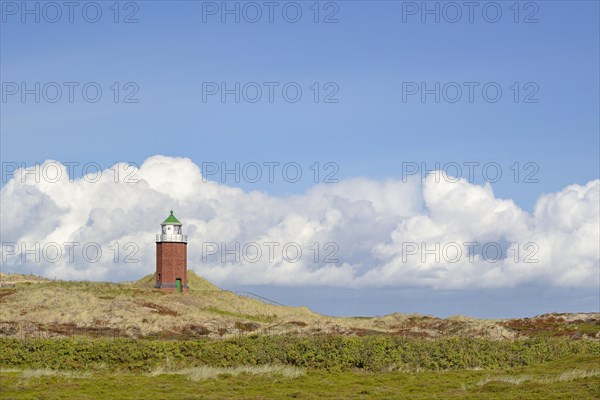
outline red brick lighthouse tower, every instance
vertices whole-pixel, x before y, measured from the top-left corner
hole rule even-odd
[[[179,292],[190,291],[187,282],[187,235],[182,235],[182,225],[173,214],[172,209],[169,216],[161,225],[162,233],[156,236],[156,281],[155,288],[167,291]]]

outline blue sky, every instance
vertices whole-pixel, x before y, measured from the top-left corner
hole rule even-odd
[[[106,168],[116,162],[129,161],[140,165],[153,154],[189,158],[197,165],[204,163],[295,162],[301,165],[305,178],[294,184],[281,179],[253,183],[229,179],[221,183],[278,196],[303,193],[314,185],[309,167],[315,163],[335,162],[338,179],[361,177],[378,181],[402,178],[403,163],[424,163],[430,169],[449,163],[498,163],[503,176],[491,185],[497,198],[512,199],[522,209],[531,213],[540,194],[556,192],[571,184],[583,185],[599,176],[599,48],[599,2],[593,1],[478,2],[470,24],[466,7],[457,23],[448,22],[454,12],[441,2],[427,2],[428,7],[440,7],[440,23],[430,14],[421,22],[422,2],[366,1],[319,2],[319,23],[314,23],[314,1],[276,2],[274,22],[269,23],[266,7],[256,24],[245,21],[255,16],[245,2],[227,2],[228,7],[241,7],[240,23],[230,14],[221,22],[223,2],[179,1],[119,2],[119,22],[115,24],[113,2],[97,2],[103,14],[98,23],[87,22],[80,11],[88,2],[78,3],[72,24],[65,13],[55,24],[44,20],[53,18],[40,2],[40,23],[31,14],[22,22],[22,2],[2,2],[2,22],[0,26],[0,71],[3,94],[0,115],[2,161],[30,165],[49,159],[65,162],[95,162]],[[55,103],[7,93],[9,89],[24,82],[30,87],[55,82],[64,88],[64,82],[79,82],[72,104],[64,96]],[[224,83],[229,88],[254,82],[264,89],[260,100],[252,104],[242,93],[240,102],[205,93],[207,83]],[[388,299],[367,291],[357,313],[392,312]],[[434,89],[436,82],[449,89],[436,104],[434,93],[422,100],[419,93],[403,98],[403,89],[414,83]],[[318,295],[305,296],[298,290],[298,303],[313,301],[313,308],[332,313],[348,313],[347,307],[335,307]],[[520,308],[516,306],[506,313],[500,305],[492,311],[473,309],[470,314],[495,315],[546,311],[543,305]],[[104,90],[97,104],[84,101],[80,87],[93,81]],[[302,98],[296,103],[285,100],[280,88],[291,82],[302,89]],[[485,101],[481,88],[490,83],[503,90],[498,102]],[[569,297],[574,308],[594,308],[594,295],[582,303]],[[273,102],[268,101],[264,82],[276,82]],[[469,102],[465,82],[475,82],[474,101]],[[284,296],[277,287],[261,287],[281,301]],[[457,84],[464,90],[456,103],[449,101]],[[458,313],[461,301],[457,299],[455,305],[437,313]],[[299,7],[303,15],[296,24],[287,21]],[[476,167],[474,183],[485,182],[481,168]],[[122,101],[136,87],[135,104]],[[119,85],[119,102],[113,102],[113,82]],[[436,301],[418,311],[436,313]],[[488,22],[499,8],[503,12],[497,23]],[[326,95],[334,92],[335,103],[324,102]],[[137,23],[122,22],[131,12]],[[281,14],[285,5],[291,6],[290,16]],[[523,182],[527,172],[538,182]],[[555,308],[566,303],[557,294]],[[515,162],[521,174],[515,183]],[[314,101],[315,87],[319,87],[318,102]],[[328,14],[338,22],[325,23]],[[514,101],[517,86],[520,98]],[[424,297],[439,295],[429,291]]]

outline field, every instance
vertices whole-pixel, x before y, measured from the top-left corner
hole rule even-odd
[[[0,339],[0,394],[3,399],[197,399],[203,398],[218,399],[345,398],[478,399],[596,399],[600,397],[600,345],[597,341],[556,338],[540,338],[515,341],[494,341],[487,339],[454,338],[434,340],[383,336],[347,337],[334,335],[312,336],[257,336],[226,339],[206,339],[198,341],[125,339]]]
[[[4,399],[156,399],[224,399],[240,398],[249,399],[428,399],[600,399],[600,368],[597,357],[579,356],[535,366],[495,370],[465,370],[406,372],[367,372],[358,370],[339,372],[330,372],[319,370],[298,371],[277,367],[264,370],[257,368],[241,372],[224,369],[190,369],[168,374],[152,373],[132,373],[98,372],[78,373],[40,369],[19,371],[15,370],[3,370],[0,397]]]
[[[395,314],[379,317],[336,318],[321,315],[303,307],[288,307],[264,302],[222,290],[193,275],[190,280],[191,292],[185,295],[159,293],[151,289],[152,277],[125,284],[50,281],[36,277],[3,275],[0,293],[0,399],[283,399],[288,398],[321,399],[600,399],[600,317],[597,313],[550,314],[529,318],[498,320],[480,320],[460,316],[444,319],[422,315]]]

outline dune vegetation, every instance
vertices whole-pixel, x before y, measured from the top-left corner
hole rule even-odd
[[[189,279],[190,292],[185,294],[165,293],[151,289],[155,279],[151,274],[136,282],[112,283],[55,281],[29,275],[0,274],[0,398],[13,399],[148,399],[227,399],[231,398],[268,399],[294,398],[357,399],[377,398],[444,399],[600,399],[600,315],[596,313],[549,314],[528,318],[500,320],[480,320],[463,316],[440,318],[424,315],[399,313],[378,317],[332,317],[318,314],[305,307],[289,307],[223,290],[190,272]]]

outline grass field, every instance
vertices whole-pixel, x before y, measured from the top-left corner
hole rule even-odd
[[[345,337],[329,335],[320,337],[288,337],[260,336],[217,340],[179,341],[116,339],[43,339],[35,340],[0,339],[0,399],[209,399],[282,399],[289,398],[312,399],[433,399],[600,399],[600,343],[589,340],[574,341],[562,338],[540,338],[515,341],[498,341],[479,339],[442,339],[436,340],[389,337]]]
[[[495,399],[600,399],[600,366],[597,356],[579,356],[540,365],[514,368],[507,370],[469,370],[406,372],[368,372],[357,370],[341,372],[329,372],[317,370],[288,370],[284,367],[250,368],[242,371],[210,368],[198,371],[191,369],[179,371],[154,371],[150,373],[131,373],[97,372],[79,373],[70,371],[36,370],[2,370],[0,395],[1,399],[78,399],[229,399],[233,398],[256,399]]]
[[[3,286],[0,290],[0,399],[234,399],[600,399],[600,313],[549,314],[526,318],[499,320],[482,320],[461,316],[447,318],[401,313],[378,317],[331,317],[317,314],[304,307],[288,307],[270,304],[221,290],[190,272],[190,294],[181,295],[158,292],[152,289],[154,279],[151,275],[133,283],[62,282],[21,275],[0,275]]]

